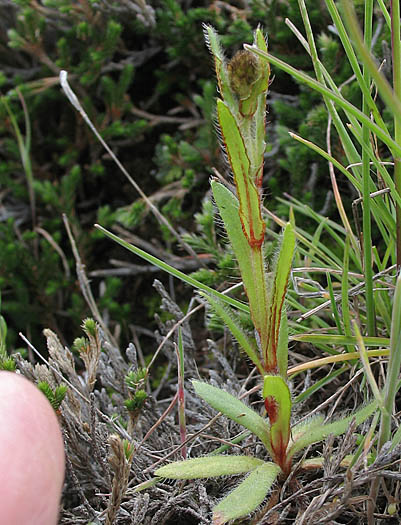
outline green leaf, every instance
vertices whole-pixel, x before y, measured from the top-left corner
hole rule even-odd
[[[354,330],[355,335],[358,341],[358,346],[360,357],[364,370],[365,377],[370,385],[372,392],[379,406],[380,410],[384,411],[385,409],[383,402],[384,401],[382,393],[377,383],[370,365],[369,361],[369,357],[365,347],[359,327],[356,321],[354,319],[352,323]],[[390,409],[390,414],[392,411]]]
[[[342,317],[345,335],[348,337],[352,335],[351,326],[351,322],[349,302],[349,281],[348,277],[349,263],[349,252],[350,242],[348,236],[346,242],[344,249],[343,268],[341,280],[341,297]]]
[[[401,275],[398,275],[396,285],[393,302],[392,319],[391,323],[390,352],[389,361],[387,367],[387,375],[383,391],[385,408],[382,412],[381,417],[381,427],[379,439],[379,449],[387,441],[391,439],[392,413],[393,415],[395,397],[400,387],[399,378],[401,363]]]
[[[207,294],[201,293],[202,296],[205,297],[215,311],[224,322],[227,327],[228,327],[240,346],[246,353],[258,369],[262,376],[264,374],[264,370],[259,358],[254,344],[249,337],[245,334],[240,325],[237,317],[234,312],[227,307],[223,302],[218,299]]]
[[[214,29],[214,28],[208,25],[204,25],[205,38],[207,46],[208,46],[214,58],[216,74],[220,93],[222,97],[229,106],[230,108],[234,109],[237,104],[231,90],[223,51],[220,42],[220,38],[218,34]]]
[[[245,427],[258,436],[269,452],[271,452],[269,426],[266,420],[264,419],[241,401],[225,391],[200,381],[194,380],[192,382],[196,393],[216,410],[222,413],[234,421]]]
[[[147,480],[146,481],[139,484],[132,488],[132,492],[135,493],[145,490],[154,486],[160,481],[160,478],[156,477]]]
[[[312,428],[317,427],[321,427],[324,423],[324,416],[319,414],[311,417],[304,421],[295,425],[291,429],[291,437],[294,442],[307,432],[309,432]]]
[[[213,195],[226,229],[230,241],[239,265],[240,270],[243,283],[249,300],[252,318],[256,330],[261,336],[262,330],[266,333],[268,308],[267,306],[267,300],[265,270],[263,258],[262,250],[252,250],[243,231],[238,211],[239,205],[238,200],[230,190],[216,181],[212,181],[211,184]]]
[[[301,450],[314,443],[322,441],[331,434],[337,436],[345,433],[354,417],[357,425],[359,425],[377,410],[377,402],[376,400],[347,417],[331,423],[319,426],[315,426],[311,427],[300,436],[294,443],[290,444],[288,451],[288,458],[292,458],[297,453]]]
[[[296,341],[306,342],[314,344],[330,344],[338,346],[345,345],[350,345],[354,346],[358,345],[358,339],[354,336],[349,336],[325,334],[310,334],[307,333],[303,334],[296,334],[291,336],[290,339]],[[382,337],[363,337],[363,342],[365,346],[388,347],[390,344],[390,339]]]
[[[233,173],[240,205],[239,208],[240,219],[244,233],[251,247],[260,246],[264,238],[265,224],[261,216],[260,195],[259,190],[251,176],[250,171],[250,161],[243,138],[237,124],[236,120],[228,107],[222,100],[217,99],[217,110],[220,127],[229,160]]]
[[[269,326],[268,332],[269,334],[268,346],[263,349],[266,368],[269,371],[274,371],[277,366],[277,357],[281,321],[284,303],[295,247],[295,233],[292,225],[287,222],[283,235],[280,251],[274,267],[274,276],[273,287],[271,293],[270,305]],[[284,358],[281,354],[280,359],[283,364]],[[281,346],[281,353],[283,350],[283,346]]]
[[[262,460],[249,456],[219,455],[221,456],[215,456],[195,458],[182,461],[178,461],[164,466],[157,469],[154,474],[159,477],[173,479],[187,479],[208,478],[226,475],[232,475],[250,472],[262,464]]]
[[[399,426],[397,430],[391,440],[391,445],[390,450],[393,450],[396,446],[400,444],[401,440],[401,426]]]
[[[286,312],[283,312],[281,318],[277,348],[277,364],[279,372],[282,378],[285,379],[287,378],[288,363],[288,323],[287,316]]]
[[[265,462],[251,472],[244,481],[225,498],[213,509],[213,525],[222,525],[230,520],[245,516],[256,509],[262,503],[280,471],[280,467],[270,462]]]
[[[256,89],[263,89],[258,98],[258,104],[256,112],[254,116],[255,133],[254,150],[254,158],[255,166],[263,167],[265,149],[266,145],[265,141],[266,135],[266,99],[270,75],[270,63],[261,61],[261,66],[262,74],[261,78],[258,82]],[[266,52],[267,52],[267,45],[262,31],[258,28],[255,33],[255,43],[258,48]],[[263,172],[262,168],[259,173],[260,183],[261,185],[261,177]]]
[[[245,288],[247,281],[251,282],[252,273],[246,272],[251,250],[242,229],[239,217],[239,203],[235,195],[225,186],[215,180],[211,180],[211,187],[213,196],[224,224],[226,230],[231,244],[239,264]]]

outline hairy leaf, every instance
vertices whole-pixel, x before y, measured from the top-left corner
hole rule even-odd
[[[173,479],[187,479],[208,478],[226,475],[232,475],[250,472],[262,464],[262,460],[249,456],[221,455],[215,455],[174,462],[157,469],[154,474],[159,477]]]
[[[221,100],[217,100],[217,110],[219,122],[226,150],[233,173],[240,205],[239,210],[242,228],[250,246],[253,247],[260,246],[263,242],[264,238],[265,224],[261,216],[260,195],[259,190],[254,181],[250,175],[250,160],[246,148],[243,137],[235,119],[228,106]]]
[[[256,509],[263,501],[270,489],[280,471],[280,467],[270,462],[265,462],[249,474],[245,480],[214,508],[213,517],[213,525],[222,525],[230,520],[245,516]]]
[[[231,91],[224,54],[220,42],[220,37],[212,26],[204,24],[204,30],[206,43],[214,59],[217,79],[220,93],[222,97],[232,110],[235,108],[236,104],[232,91]]]
[[[284,230],[279,255],[275,264],[273,286],[271,291],[269,323],[269,339],[267,348],[263,348],[264,354],[264,358],[267,370],[272,372],[276,370],[278,357],[277,355],[279,343],[280,328],[283,308],[295,247],[295,233],[292,224],[288,222]],[[286,351],[285,345],[281,344],[280,351]],[[280,355],[280,360],[284,363],[285,356]]]
[[[346,432],[352,420],[355,418],[356,424],[358,425],[367,419],[371,415],[374,413],[377,408],[377,402],[376,400],[347,417],[325,425],[313,426],[305,432],[289,447],[288,454],[289,458],[293,457],[297,452],[314,443],[322,441],[331,434],[338,436]]]
[[[265,270],[262,251],[260,248],[254,250],[250,247],[242,228],[238,210],[239,206],[238,200],[230,190],[216,181],[212,181],[211,184],[214,198],[217,205],[238,262],[245,290],[247,294],[249,301],[252,319],[255,327],[261,338],[262,346],[267,343],[267,337],[266,332],[268,308],[267,304],[266,281]]]
[[[296,425],[292,426],[291,431],[291,441],[295,441],[301,437],[304,434],[308,432],[313,428],[318,426],[322,426],[324,423],[324,416],[320,415],[316,415],[309,418]]]
[[[207,294],[201,293],[202,296],[206,298],[214,310],[224,322],[227,327],[228,327],[240,346],[246,353],[258,369],[263,376],[264,372],[263,367],[258,356],[256,347],[252,341],[244,332],[234,311],[228,308],[223,302],[216,298]]]
[[[263,442],[269,452],[271,452],[269,440],[269,426],[267,422],[253,410],[246,405],[241,401],[225,391],[203,382],[195,380],[192,382],[196,393],[216,410],[250,430]]]

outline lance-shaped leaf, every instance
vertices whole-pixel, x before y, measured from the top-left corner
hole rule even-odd
[[[270,445],[270,436],[268,422],[260,416],[253,410],[246,405],[241,401],[225,391],[203,382],[195,380],[192,383],[196,393],[216,410],[222,413],[231,419],[253,432],[262,442],[270,453],[272,452]]]
[[[306,333],[302,334],[295,334],[290,337],[291,340],[305,342],[313,344],[328,344],[338,346],[356,346],[358,343],[356,336],[350,336],[326,334],[319,334]],[[362,337],[365,346],[388,347],[390,344],[390,339],[383,337]]]
[[[288,362],[288,323],[287,316],[286,312],[282,312],[279,333],[277,349],[277,364],[279,373],[284,380],[288,379],[287,378]]]
[[[266,370],[270,372],[275,372],[277,367],[277,354],[283,307],[286,294],[293,256],[295,248],[295,233],[292,225],[287,223],[283,234],[280,252],[275,264],[273,285],[270,294],[269,328],[268,327],[269,338],[267,347],[263,348]]]
[[[202,292],[199,294],[206,298],[209,303],[217,314],[224,322],[241,347],[256,366],[261,374],[262,375],[264,374],[264,370],[257,353],[255,345],[249,337],[244,332],[240,324],[238,317],[233,310],[225,306],[223,302],[216,298]]]
[[[233,174],[240,205],[239,212],[243,231],[251,247],[260,247],[264,240],[265,224],[261,216],[260,195],[259,190],[251,176],[250,169],[250,160],[246,148],[243,137],[238,127],[237,122],[229,108],[220,98],[217,102],[217,112],[221,131],[226,150]]]
[[[157,469],[154,474],[159,477],[171,479],[189,479],[208,478],[226,475],[233,475],[250,472],[262,464],[262,460],[250,456],[220,455],[203,457],[174,462]]]
[[[230,86],[224,54],[220,42],[220,38],[217,32],[210,26],[205,24],[204,27],[205,40],[208,47],[214,58],[216,74],[218,82],[219,89],[221,96],[233,111],[236,106],[236,102]]]
[[[337,436],[345,433],[354,417],[357,425],[359,425],[376,411],[378,404],[376,400],[347,417],[331,423],[317,426],[312,424],[309,428],[302,433],[298,439],[289,446],[288,451],[288,459],[290,459],[297,453],[309,445],[322,441],[331,434]]]
[[[212,181],[211,184],[213,195],[239,265],[241,275],[245,290],[248,297],[252,318],[254,325],[260,336],[262,342],[262,347],[267,344],[267,338],[263,334],[263,330],[266,332],[268,322],[267,321],[268,308],[267,303],[266,280],[262,250],[252,249],[249,244],[242,229],[238,211],[239,204],[237,199],[229,189],[216,181]]]
[[[280,471],[279,467],[273,463],[269,462],[265,462],[249,474],[246,479],[213,509],[213,525],[222,525],[230,520],[245,516],[256,509],[262,503]]]
[[[244,234],[239,217],[239,202],[235,195],[225,186],[215,180],[211,180],[211,185],[213,196],[228,235],[231,244],[239,265],[245,288],[251,288],[252,280],[252,273],[250,270],[248,262],[251,256],[251,249]]]
[[[298,439],[304,434],[308,432],[315,427],[322,426],[324,423],[324,416],[320,414],[311,417],[291,427],[291,432],[290,447],[292,442],[294,442]]]
[[[286,454],[287,447],[290,437],[291,398],[288,386],[281,376],[272,376],[268,375],[264,377],[263,394],[266,409],[270,422],[270,440],[274,459],[286,472],[287,468]]]
[[[258,106],[254,117],[255,125],[255,165],[263,166],[265,149],[266,119],[266,99],[269,82],[270,72],[270,65],[266,66],[269,63],[262,60],[261,63],[261,69],[262,73],[259,81],[259,85],[254,87],[256,90],[260,89],[260,94],[258,98]],[[255,33],[255,39],[254,43],[257,48],[267,53],[267,44],[264,36],[259,27]],[[263,167],[259,173],[255,181],[258,186],[262,185]]]

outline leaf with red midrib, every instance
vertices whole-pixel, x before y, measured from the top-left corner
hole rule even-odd
[[[279,254],[275,264],[272,290],[270,300],[270,309],[268,319],[268,344],[263,350],[263,354],[266,365],[266,371],[269,373],[276,373],[281,357],[277,355],[279,344],[280,329],[282,321],[284,303],[285,299],[295,246],[295,234],[292,224],[288,223],[284,230]],[[284,370],[279,370],[282,375]],[[285,347],[282,351],[286,352]]]

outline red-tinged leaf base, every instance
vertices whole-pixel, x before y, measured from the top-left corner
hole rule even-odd
[[[267,375],[264,379],[263,395],[265,408],[270,422],[270,444],[275,463],[280,466],[285,475],[288,475],[291,467],[291,461],[288,457],[287,450],[290,434],[291,399],[288,386],[280,376],[271,376]]]

